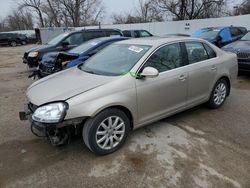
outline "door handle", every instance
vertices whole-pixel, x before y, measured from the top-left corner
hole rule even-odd
[[[217,67],[216,66],[212,66],[211,70],[213,71],[217,70]]]
[[[180,75],[179,78],[180,81],[185,81],[186,80],[186,76],[184,75]]]

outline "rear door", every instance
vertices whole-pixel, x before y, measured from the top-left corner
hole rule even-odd
[[[187,56],[189,64],[187,67],[189,80],[188,85],[188,96],[187,105],[189,106],[193,106],[200,103],[205,101],[210,94],[211,88],[213,87],[214,81],[217,71],[217,59],[216,54],[212,48],[208,45],[206,43],[198,42],[194,41],[196,42],[185,42],[185,44],[187,52]]]
[[[186,68],[182,56],[182,48],[180,43],[172,43],[164,46],[160,48],[152,54],[143,66],[140,71],[141,71],[146,67],[152,67],[156,68],[159,72],[159,76],[155,78],[151,78],[139,79],[136,80],[137,96],[138,114],[138,120],[139,124],[148,122],[158,118],[164,117],[166,115],[177,111],[183,108],[185,108],[187,96],[187,86],[188,80]]]

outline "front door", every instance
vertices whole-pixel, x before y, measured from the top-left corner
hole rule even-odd
[[[156,68],[159,72],[159,76],[155,78],[136,79],[137,96],[138,116],[138,124],[141,124],[152,121],[184,108],[186,104],[187,92],[187,86],[188,76],[186,70],[185,64],[182,57],[182,50],[180,43],[174,43],[162,47],[152,54],[143,66],[142,69],[146,67],[152,67]]]

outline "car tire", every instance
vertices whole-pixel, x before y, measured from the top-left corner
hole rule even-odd
[[[122,111],[118,109],[112,108],[110,108],[102,111],[92,118],[89,118],[84,125],[83,130],[83,134],[82,134],[84,142],[89,149],[93,152],[98,155],[104,155],[112,153],[119,149],[122,146],[126,139],[130,130],[130,120],[126,114]]]
[[[224,103],[229,92],[229,87],[227,81],[225,79],[221,79],[217,81],[210,96],[208,103],[207,101],[207,106],[210,108],[215,109],[221,107]]]
[[[15,41],[11,41],[10,44],[10,46],[15,47],[17,46],[17,42]]]
[[[21,43],[22,45],[26,45],[28,43],[26,41],[22,41]]]

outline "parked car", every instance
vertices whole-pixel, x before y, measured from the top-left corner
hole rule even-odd
[[[112,153],[122,146],[130,131],[163,118],[203,103],[207,103],[210,108],[217,108],[221,107],[230,93],[231,83],[237,76],[237,58],[235,54],[222,51],[204,40],[188,38],[164,38],[149,38],[125,40],[110,45],[86,61],[83,65],[62,71],[39,80],[31,85],[27,90],[27,95],[29,102],[25,112],[20,112],[20,120],[31,119],[31,131],[38,135],[39,129],[50,141],[54,146],[69,142],[70,132],[81,132],[86,146],[95,153],[100,155]]]
[[[31,33],[33,34],[27,34],[28,42],[32,44],[39,42],[38,41],[38,39],[35,33]]]
[[[196,37],[201,38],[207,40],[212,43],[219,47],[222,47],[230,43],[238,40],[247,33],[247,29],[243,27],[237,27],[232,26],[228,27],[213,27],[203,28],[197,31],[192,34],[192,37]]]
[[[123,35],[121,31],[116,29],[88,29],[84,30],[67,33],[64,33],[54,38],[45,45],[41,45],[31,49],[25,52],[23,58],[23,63],[28,64],[29,67],[36,67],[38,66],[38,62],[41,61],[42,57],[45,53],[52,52],[66,51],[71,49],[91,39],[96,38],[107,36],[117,35],[121,36]]]
[[[222,49],[226,51],[231,52],[237,54],[238,62],[239,71],[250,71],[250,30],[248,33],[239,40],[223,47]]]
[[[122,31],[124,36],[127,37],[138,38],[145,37],[149,37],[153,36],[151,33],[145,30],[126,30]]]
[[[39,77],[37,78],[41,78],[62,70],[65,69],[70,68],[84,62],[85,61],[90,57],[98,52],[107,46],[115,42],[128,39],[127,37],[121,37],[115,36],[117,37],[103,37],[95,39],[90,40],[84,43],[79,46],[72,49],[66,52],[51,52],[44,55],[40,63],[39,64],[39,69],[35,71],[33,75]]]
[[[13,47],[18,46],[16,45],[20,44],[22,45],[27,44],[28,40],[26,36],[22,34],[14,33],[5,33],[1,32],[0,35],[0,45],[9,45]]]

